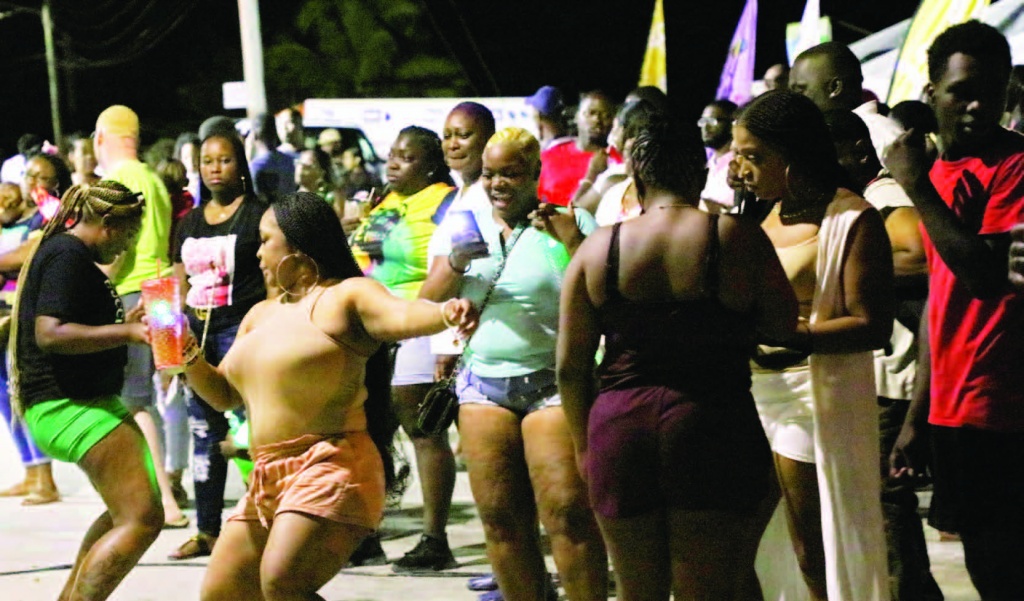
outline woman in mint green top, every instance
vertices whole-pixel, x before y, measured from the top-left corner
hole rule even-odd
[[[536,186],[540,168],[539,145],[534,137],[520,128],[507,128],[496,133],[485,146],[481,182],[491,204],[472,211],[489,251],[489,257],[472,258],[480,253],[454,245],[450,250],[446,269],[433,276],[423,290],[434,298],[460,296],[482,304],[500,266],[502,271],[481,313],[479,328],[470,340],[456,388],[460,398],[459,430],[473,494],[484,526],[488,555],[503,596],[510,601],[557,598],[547,579],[536,523],[539,518],[550,538],[553,556],[569,599],[605,599],[607,594],[607,562],[601,537],[587,502],[587,492],[576,466],[574,449],[554,378],[556,336],[562,278],[573,252],[596,224],[585,210],[563,212],[539,203]]]

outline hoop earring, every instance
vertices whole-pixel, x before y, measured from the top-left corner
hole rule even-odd
[[[320,277],[318,265],[314,260],[303,253],[298,252],[289,254],[282,258],[275,269],[275,278],[284,295],[300,298],[305,296],[309,291],[320,283]],[[307,286],[299,293],[288,287],[283,286],[280,277],[280,270],[282,266],[288,259],[293,257],[298,258],[303,257],[307,258],[313,266],[315,274],[313,283]]]

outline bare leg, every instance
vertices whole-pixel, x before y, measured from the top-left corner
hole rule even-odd
[[[164,466],[164,455],[155,419],[148,408],[133,408],[131,413],[144,436],[153,460],[154,471],[165,516],[167,522],[180,522],[183,515],[174,498],[172,487]]]
[[[553,556],[566,593],[571,600],[607,600],[608,566],[604,544],[593,513],[589,506],[586,487],[577,470],[575,452],[564,413],[559,406],[536,411],[523,418],[522,427],[526,460],[541,522],[550,538]]]
[[[671,588],[671,576],[668,523],[665,514],[660,511],[634,517],[613,519],[597,517],[614,566],[617,585],[617,600],[622,601],[663,601],[669,599]]]
[[[801,462],[775,455],[776,468],[783,495],[786,501],[788,523],[799,565],[813,601],[827,601],[827,587],[825,571],[824,545],[822,535],[820,499],[815,464]]]
[[[424,533],[443,539],[446,534],[446,528],[455,482],[455,467],[454,454],[448,442],[446,434],[432,437],[423,436],[416,429],[416,407],[430,389],[430,385],[410,385],[393,387],[394,405],[403,428],[410,437],[414,445],[419,479],[422,486]]]
[[[739,577],[740,583],[735,597],[735,601],[763,601],[764,597],[754,564],[756,559],[761,540],[776,510],[781,497],[781,492],[774,465],[771,468],[770,487],[768,493],[761,502],[754,515],[748,523],[749,527],[745,535],[739,552],[741,557],[750,558]]]
[[[250,601],[264,601],[260,583],[260,565],[269,534],[259,521],[228,521],[222,529],[221,534],[211,556],[202,585],[200,597],[201,601],[233,601],[239,599]]]
[[[107,598],[157,537],[163,525],[163,513],[151,483],[148,452],[144,438],[134,425],[126,422],[121,424],[90,450],[79,463],[100,495],[108,509],[111,527],[103,533],[104,524],[98,519],[87,536],[96,536],[95,542],[86,548],[87,539],[81,550],[85,553],[64,590],[70,589],[68,601],[99,601]]]
[[[734,598],[742,583],[739,579],[749,564],[753,562],[753,557],[743,557],[745,535],[750,529],[752,517],[718,511],[686,511],[676,510],[668,512],[669,542],[672,566],[672,580],[673,598],[677,601],[708,601]]]
[[[537,524],[537,512],[525,459],[519,417],[507,410],[493,405],[461,405],[459,416],[460,434],[472,491],[484,529],[488,557],[503,595],[509,601],[536,601],[544,598],[547,579]]]
[[[113,527],[113,523],[111,518],[109,512],[105,511],[93,523],[88,530],[80,546],[73,568],[64,588],[59,597],[59,601],[65,601],[71,598],[74,583],[77,581],[79,571],[86,556],[95,543]]]
[[[263,596],[266,601],[307,601],[324,600],[317,593],[345,564],[354,550],[372,530],[361,526],[339,523],[298,513],[284,513],[277,516],[273,522],[260,565],[260,576]]]

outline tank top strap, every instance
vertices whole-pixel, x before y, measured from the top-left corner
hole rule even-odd
[[[703,285],[703,295],[708,298],[717,298],[719,293],[720,286],[719,275],[720,251],[718,223],[719,219],[719,214],[710,214],[709,219],[708,244],[702,277]]]
[[[310,303],[308,309],[307,313],[307,317],[312,324],[312,316],[316,305],[327,290],[326,286],[320,290],[314,297]]]
[[[612,227],[611,235],[606,262],[605,287],[606,300],[617,300],[622,298],[618,286],[619,264],[620,255],[619,250],[619,239],[622,222],[616,222]]]

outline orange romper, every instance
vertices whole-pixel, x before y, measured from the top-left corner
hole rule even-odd
[[[265,320],[236,341],[223,360],[221,365],[227,378],[250,406],[274,403],[291,405],[297,411],[316,411],[341,398],[357,398],[336,433],[307,435],[254,447],[251,452],[255,464],[248,491],[229,520],[258,521],[268,528],[275,516],[285,512],[296,512],[376,530],[383,515],[385,492],[383,465],[378,451],[366,430],[366,419],[363,403],[366,395],[362,377],[352,378],[353,374],[365,374],[365,356],[335,340],[317,327],[310,317],[318,297],[307,300],[308,310],[281,311],[271,319]]]

